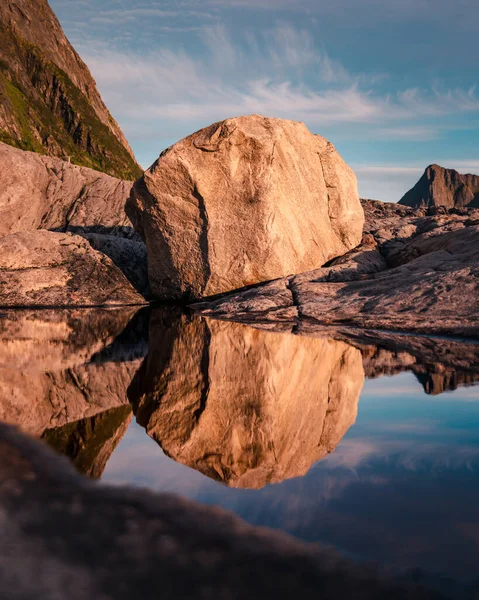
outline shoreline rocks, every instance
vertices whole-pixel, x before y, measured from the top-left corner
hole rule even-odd
[[[349,325],[355,327],[475,337],[479,336],[479,211],[467,210],[460,212],[428,216],[422,211],[417,211],[401,206],[364,200],[366,222],[362,245],[321,269],[274,281],[246,290],[240,290],[212,301],[193,304],[192,309],[207,316],[255,323],[266,322],[270,323],[308,321],[329,325]]]
[[[79,236],[40,230],[17,233],[0,238],[0,307],[47,307],[137,305],[145,304],[144,298],[138,294],[126,278],[107,256],[95,251],[86,240]]]
[[[126,207],[127,213],[148,247],[150,285],[155,298],[162,300],[198,299],[317,267],[355,247],[362,238],[363,212],[358,198],[356,177],[329,142],[320,136],[311,134],[302,123],[253,115],[219,122],[193,134],[164,151],[158,160],[134,186]]]

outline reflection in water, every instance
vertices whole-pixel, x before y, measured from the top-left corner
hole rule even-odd
[[[202,502],[217,504],[233,510],[252,523],[280,528],[304,539],[329,543],[359,558],[379,560],[398,567],[419,567],[453,576],[473,577],[479,549],[479,482],[479,401],[478,387],[466,387],[479,380],[479,344],[384,333],[333,330],[300,323],[301,335],[255,329],[238,324],[208,320],[159,309],[152,312],[129,310],[11,311],[0,322],[0,419],[39,437],[70,458],[81,472],[114,483],[126,483],[179,493]],[[131,422],[133,408],[138,423]]]
[[[108,461],[116,447],[123,437],[132,419],[131,406],[123,405],[100,413],[92,417],[68,424],[58,428],[45,430],[41,438],[59,453],[69,457],[79,472],[96,479],[101,477]]]
[[[9,311],[6,318],[0,319],[0,420],[19,426],[23,431],[45,439],[54,447],[67,454],[83,473],[97,476],[101,474],[111,453],[124,433],[131,418],[131,407],[128,402],[126,391],[141,362],[144,352],[138,356],[138,346],[142,347],[139,332],[139,317],[134,317],[136,308],[119,310]],[[118,344],[116,340],[125,338],[133,327],[139,341],[134,344]]]
[[[282,333],[270,333],[231,323],[181,316],[171,325],[158,314],[152,317],[150,328],[150,346],[148,358],[130,389],[129,395],[138,421],[171,457],[233,487],[257,488],[289,478],[304,475],[314,463],[332,451],[355,420],[364,375],[360,351],[343,342],[326,339],[303,338]]]

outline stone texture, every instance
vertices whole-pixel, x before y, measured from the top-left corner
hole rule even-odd
[[[353,248],[361,241],[363,213],[358,197],[356,177],[327,140],[308,131],[303,123],[253,116],[225,120],[193,134],[163,152],[158,160],[134,186],[126,210],[136,229],[145,239],[148,249],[150,282],[154,296],[160,299],[200,298],[318,267]]]
[[[147,257],[146,245],[140,240],[126,238],[117,236],[94,233],[83,233],[82,235],[90,244],[92,248],[109,257],[115,265],[119,268],[136,290],[140,293],[147,299],[151,298],[151,293],[148,276]]]
[[[166,600],[191,597],[232,600],[298,597],[304,599],[331,598],[432,600],[451,597],[413,584],[410,577],[400,579],[367,565],[356,565],[329,549],[301,543],[283,534],[251,526],[218,508],[202,506],[175,496],[101,485],[76,475],[67,464],[37,442],[19,434],[7,426],[0,424],[0,506],[2,514],[0,544],[0,596],[14,600],[68,598],[78,600],[95,598],[124,600],[136,597],[148,600],[158,599],[158,586],[161,581],[161,597]]]
[[[59,23],[46,0],[1,0],[0,10],[0,140],[23,149],[61,157],[71,156],[72,162],[96,169],[124,179],[135,179],[141,175],[141,171],[123,134],[100,97],[91,73],[68,41]]]
[[[299,320],[310,320],[326,325],[347,324],[360,327],[472,336],[479,334],[479,211],[469,210],[430,215],[400,206],[365,200],[366,223],[362,244],[351,252],[320,269],[271,282],[265,285],[227,295],[217,300],[197,304],[193,308],[206,315],[255,323],[280,321],[293,323]]]
[[[427,167],[424,174],[414,187],[405,194],[398,204],[414,207],[432,206],[450,208],[479,207],[479,175],[461,174],[452,169],[447,169],[435,164]]]
[[[344,342],[325,339],[304,338],[287,334],[271,333],[236,324],[182,316],[173,324],[156,312],[151,322],[149,355],[128,392],[137,420],[169,456],[233,487],[258,488],[290,478],[305,475],[312,465],[334,450],[350,426],[355,422],[358,402],[364,379],[361,352]]]
[[[41,230],[36,231],[17,233],[0,238],[0,307],[69,306],[98,306],[143,304],[144,300],[134,289],[122,273],[108,257],[92,249],[86,240],[78,236]]]
[[[108,360],[119,360],[114,341],[121,335],[125,335],[125,328],[130,329],[134,315],[143,313],[136,306],[104,309],[74,309],[6,310],[0,317],[0,367],[21,371],[25,369],[38,372],[66,370],[90,362],[95,355],[103,356],[108,352]],[[131,360],[131,353],[136,346],[128,340],[130,349],[127,357],[119,356],[122,360],[126,359]],[[146,348],[140,346],[140,351],[132,356],[138,357],[146,354]],[[135,333],[135,337],[142,338],[141,333]],[[113,349],[116,354],[111,355]]]
[[[101,233],[110,233],[132,227],[124,211],[124,204],[130,193],[132,183],[120,180],[87,168],[76,166],[56,158],[41,156],[35,153],[22,151],[0,142],[0,163],[2,167],[0,174],[0,235],[35,229],[65,229],[79,227],[90,230],[96,227],[107,228]]]

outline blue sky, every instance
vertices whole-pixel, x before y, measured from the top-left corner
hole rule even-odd
[[[238,115],[256,113],[304,121],[311,130],[331,140],[358,175],[361,196],[396,202],[415,182],[427,165],[434,162],[466,172],[479,172],[479,87],[479,67],[477,44],[479,25],[479,1],[471,0],[295,0],[49,0],[69,38],[89,66],[107,105],[120,123],[142,166],[148,167],[166,147],[190,133],[217,120]]]

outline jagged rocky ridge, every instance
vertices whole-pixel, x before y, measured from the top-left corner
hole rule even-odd
[[[102,100],[90,72],[66,38],[58,21],[46,0],[3,0],[0,4],[0,140],[23,149],[65,158],[70,157],[75,164],[87,166],[122,179],[135,179],[141,175],[141,171],[123,134]]]
[[[466,207],[479,208],[479,175],[461,174],[455,170],[444,168],[436,164],[427,167],[423,175],[413,188],[407,192],[399,202],[399,204],[412,207],[427,207],[434,206],[448,209],[457,208],[461,209]]]

